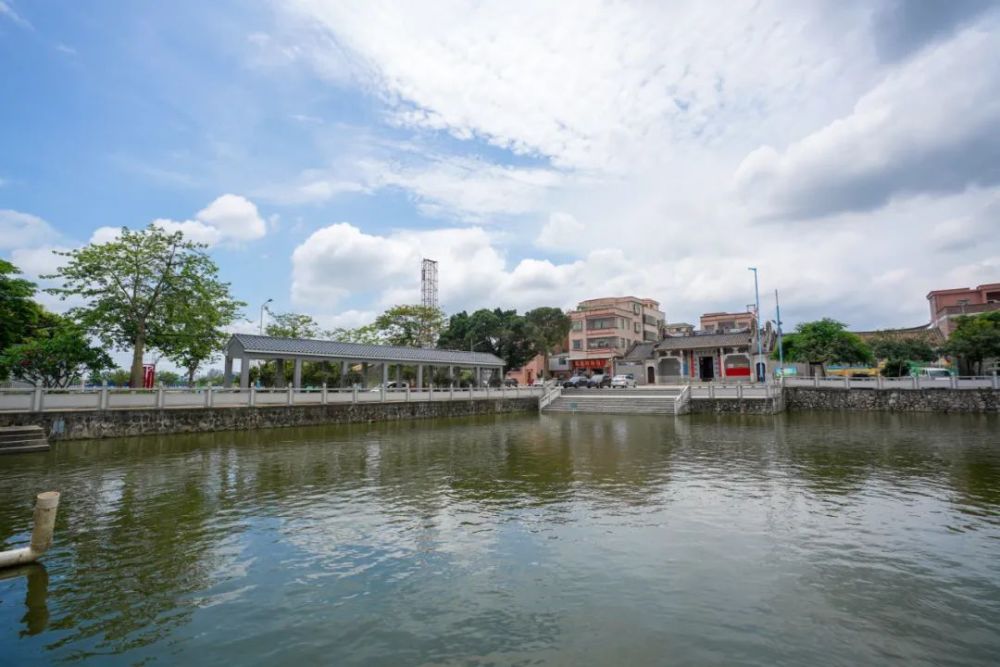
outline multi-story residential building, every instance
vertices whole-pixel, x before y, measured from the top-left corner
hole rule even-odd
[[[656,300],[627,296],[593,299],[580,302],[576,310],[569,313],[572,323],[569,339],[569,362],[574,372],[612,373],[615,360],[621,358],[635,342],[657,342],[662,336],[665,317]]]
[[[703,314],[700,318],[700,328],[702,332],[707,332],[724,333],[748,330],[753,328],[756,318],[754,312],[750,311],[729,313],[723,312],[716,312]]]
[[[932,291],[927,295],[931,316],[930,326],[939,330],[944,337],[948,337],[955,327],[954,320],[963,315],[970,315],[1000,310],[1000,282],[980,285],[973,289],[966,288],[948,289]]]

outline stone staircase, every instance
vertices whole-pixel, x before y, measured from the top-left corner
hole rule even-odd
[[[619,414],[640,414],[671,415],[675,414],[675,402],[681,389],[632,390],[612,389],[564,389],[561,396],[543,408],[543,412]]]
[[[50,447],[44,430],[39,426],[13,426],[11,427],[0,427],[0,454],[15,453],[23,453],[48,451]]]

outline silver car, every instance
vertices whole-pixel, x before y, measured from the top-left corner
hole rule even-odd
[[[637,384],[633,374],[623,374],[619,375],[615,375],[612,379],[611,384],[611,388],[635,388]]]

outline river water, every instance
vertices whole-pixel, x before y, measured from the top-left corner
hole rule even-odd
[[[55,488],[63,493],[54,545],[39,567],[0,575],[0,664],[25,665],[84,661],[104,665],[305,665],[542,664],[565,665],[995,665],[1000,663],[1000,421],[996,417],[819,413],[756,417],[526,416],[62,443],[50,453],[0,457],[0,547],[21,547],[28,541],[33,496]]]

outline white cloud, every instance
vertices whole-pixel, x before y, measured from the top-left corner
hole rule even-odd
[[[0,0],[0,17],[5,17],[7,18],[20,27],[27,29],[33,29],[32,23],[20,16],[9,1]]]
[[[238,243],[259,239],[267,234],[267,224],[261,217],[255,204],[243,197],[237,195],[227,194],[219,197],[195,215],[195,219],[182,221],[160,218],[150,223],[168,232],[182,232],[188,240],[213,246],[225,243]],[[89,243],[105,243],[116,239],[120,232],[120,228],[104,226],[94,230]]]
[[[571,214],[563,212],[557,212],[550,215],[548,222],[543,226],[535,241],[536,245],[543,248],[564,249],[568,247],[575,247],[581,235],[586,234],[586,227]]]
[[[748,155],[735,175],[741,193],[766,214],[790,218],[815,217],[846,211],[877,210],[893,197],[925,193],[957,193],[972,185],[993,185],[1000,182],[1000,50],[996,46],[1000,32],[993,26],[977,26],[903,64],[857,102],[852,111],[780,151],[766,145]]]
[[[38,216],[9,209],[0,209],[0,250],[7,250],[22,247],[27,247],[51,241],[60,235],[44,220]]]

